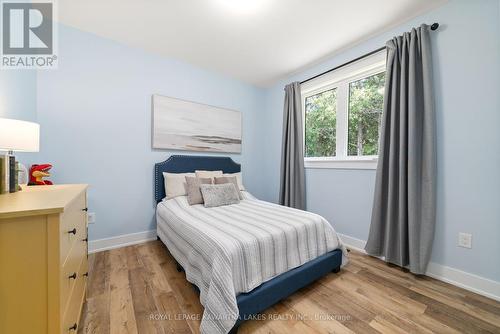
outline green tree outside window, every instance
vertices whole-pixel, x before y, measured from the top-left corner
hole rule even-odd
[[[362,79],[349,84],[349,103],[348,126],[348,155],[359,156],[374,155],[378,155],[378,142],[380,134],[380,125],[383,107],[383,93],[385,81],[385,73],[380,73]]]
[[[306,125],[305,142],[305,157],[320,157],[335,156],[336,150],[336,110],[337,106],[336,95],[336,89],[331,89],[306,98],[305,103],[305,121]]]

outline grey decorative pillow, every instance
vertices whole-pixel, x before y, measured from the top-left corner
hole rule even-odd
[[[201,178],[185,176],[186,184],[185,184],[187,196],[187,200],[190,205],[203,204],[203,199],[202,194],[200,190],[200,184],[212,184],[212,178]]]
[[[243,198],[242,194],[241,194],[236,176],[224,176],[220,177],[215,177],[214,180],[214,184],[223,184],[230,183],[234,184],[239,196],[239,199],[242,200]]]
[[[204,184],[200,185],[200,189],[203,197],[205,207],[214,207],[233,204],[236,204],[240,202],[238,192],[233,183],[226,183],[224,184],[220,184],[208,185]]]

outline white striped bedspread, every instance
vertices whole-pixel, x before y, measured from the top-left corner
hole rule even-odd
[[[335,231],[327,221],[319,215],[258,200],[248,193],[243,191],[244,199],[238,204],[205,209],[203,205],[189,205],[186,196],[178,197],[160,202],[157,206],[157,233],[174,257],[185,269],[187,280],[200,288],[200,302],[205,307],[200,329],[201,333],[211,334],[218,333],[228,333],[235,323],[239,315],[236,298],[238,294],[250,291],[274,277],[299,266],[328,252],[337,249],[342,249],[343,253],[342,265],[347,262],[346,251]]]

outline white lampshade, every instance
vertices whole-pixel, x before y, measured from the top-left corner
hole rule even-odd
[[[0,150],[12,151],[39,152],[39,145],[40,127],[37,123],[12,119],[0,118]]]

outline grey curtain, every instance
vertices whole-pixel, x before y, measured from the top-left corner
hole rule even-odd
[[[436,203],[436,161],[435,116],[433,96],[431,46],[428,25],[422,26],[395,38],[387,42],[387,62],[384,105],[377,172],[370,233],[365,249],[367,253],[376,256],[384,256],[386,261],[402,266],[408,266],[411,272],[418,274],[424,274],[429,261],[434,234]]]
[[[302,110],[300,84],[299,82],[294,82],[285,86],[285,93],[283,117],[282,151],[281,158],[280,193],[279,201],[281,205],[287,206],[304,210],[306,206],[305,187],[305,179],[303,149],[303,139]]]

